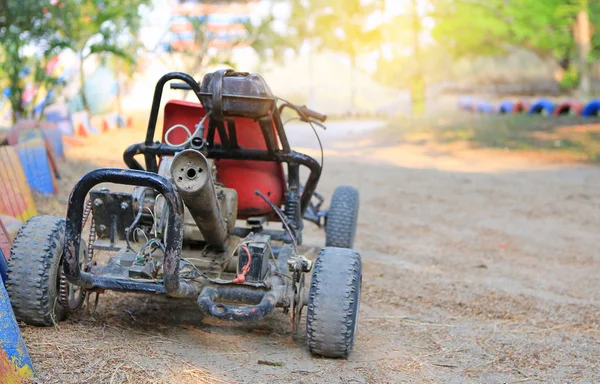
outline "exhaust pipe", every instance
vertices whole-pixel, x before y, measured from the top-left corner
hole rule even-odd
[[[205,156],[197,150],[187,149],[176,155],[171,163],[171,174],[176,187],[186,206],[192,215],[195,222],[207,243],[220,252],[225,250],[228,233],[226,225],[222,218],[209,163]]]

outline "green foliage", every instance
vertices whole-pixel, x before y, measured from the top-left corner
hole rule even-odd
[[[0,71],[1,79],[0,84],[2,88],[9,87],[10,91],[9,99],[13,113],[13,120],[22,117],[31,116],[35,101],[25,106],[22,102],[22,97],[28,83],[33,79],[37,87],[52,84],[55,80],[46,74],[44,69],[50,54],[60,46],[47,41],[52,39],[52,21],[44,16],[44,2],[37,0],[0,0]],[[32,53],[28,46],[32,44],[46,43],[46,51]],[[25,71],[27,68],[31,74],[27,75]]]
[[[356,69],[358,56],[372,52],[378,49],[382,40],[382,30],[378,27],[368,27],[370,16],[382,7],[383,1],[379,0],[368,1],[354,0],[293,0],[292,5],[292,13],[290,23],[290,27],[296,40],[300,41],[307,39],[319,49],[325,49],[345,55],[350,60],[352,71]],[[355,108],[355,84],[351,83],[350,108],[352,112]]]
[[[576,88],[579,83],[579,74],[576,67],[572,66],[571,66],[564,72],[563,77],[560,82],[560,84],[561,88],[566,89],[572,89]]]
[[[128,63],[133,63],[136,54],[131,48],[136,46],[135,34],[139,28],[140,18],[138,11],[141,4],[148,4],[151,0],[61,0],[57,1],[41,0],[0,0],[0,87],[10,86],[11,93],[9,97],[13,113],[13,119],[32,116],[42,90],[48,91],[57,85],[57,79],[46,73],[45,68],[48,60],[65,49],[73,49],[80,61],[82,90],[85,82],[83,63],[88,56],[100,54],[122,57]],[[34,101],[24,106],[21,101],[24,91],[30,83],[36,90]],[[30,75],[24,75],[25,70],[29,71]],[[84,104],[87,109],[87,101],[84,97]]]
[[[283,51],[287,48],[296,48],[296,40],[289,40],[284,36],[274,30],[273,25],[275,19],[272,14],[261,19],[258,23],[254,23],[250,20],[243,21],[242,24],[247,32],[247,36],[240,40],[237,44],[246,44],[252,48],[257,53],[261,60],[265,59],[270,55],[277,60],[281,58]]]
[[[234,48],[244,46],[250,47],[259,57],[262,61],[269,57],[279,59],[282,55],[283,49],[295,46],[295,41],[289,40],[274,29],[274,16],[270,14],[255,22],[247,19],[237,21],[247,31],[244,35],[224,47],[213,49],[216,42],[223,38],[210,29],[208,16],[185,16],[193,37],[188,41],[169,46],[169,57],[160,57],[162,61],[168,60],[165,64],[175,70],[180,70],[194,77],[201,76],[207,67],[213,65],[222,65],[233,66],[231,54]]]
[[[505,6],[503,0],[474,1],[434,0],[435,10],[432,15],[436,22],[433,32],[433,36],[440,45],[446,47],[454,56],[459,57],[474,55],[487,55],[500,53],[507,47],[506,43],[510,36],[510,24],[500,16]]]
[[[502,54],[509,46],[522,46],[534,52],[541,58],[552,59],[567,70],[576,51],[572,28],[577,14],[582,8],[582,0],[487,0],[483,1],[469,0],[432,0],[436,10],[431,14],[436,22],[433,32],[435,40],[447,49],[456,57]],[[594,5],[591,9],[594,21],[600,17],[600,6]]]
[[[85,110],[89,111],[89,105],[84,91],[85,84],[84,61],[91,56],[99,54],[104,56],[108,54],[121,58],[127,63],[134,63],[135,55],[130,46],[137,44],[135,35],[140,26],[140,19],[139,10],[140,6],[149,4],[150,0],[66,0],[58,2],[55,6],[50,8],[48,13],[56,20],[56,28],[59,42],[76,53],[80,63],[80,77],[82,102]]]
[[[381,40],[381,30],[377,28],[368,28],[366,27],[369,16],[378,8],[378,2],[370,2],[366,4],[360,0],[329,0],[316,2],[313,8],[316,15],[314,29],[315,35],[319,37],[321,47],[336,52],[344,53],[354,63],[358,55],[367,52],[376,48]]]

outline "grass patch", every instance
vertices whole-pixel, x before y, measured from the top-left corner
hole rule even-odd
[[[402,118],[392,121],[384,133],[388,138],[392,137],[405,142],[419,143],[434,142],[445,144],[460,142],[467,142],[474,148],[496,148],[506,150],[511,150],[555,152],[568,152],[576,154],[590,162],[600,162],[600,120],[573,116],[505,115],[486,115],[463,113],[458,113],[448,116],[413,118]]]

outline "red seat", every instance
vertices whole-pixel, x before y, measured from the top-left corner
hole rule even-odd
[[[282,207],[286,185],[282,164],[275,162],[221,159],[216,161],[217,175],[217,180],[229,188],[235,189],[238,194],[238,218],[245,218],[273,213],[271,207],[260,197],[255,195],[254,191],[259,190],[277,206]],[[197,123],[206,115],[206,111],[200,103],[172,100],[166,103],[164,111],[164,121],[162,137],[162,141],[167,130],[177,124],[183,124],[191,135],[194,131]],[[238,145],[246,149],[266,149],[265,141],[258,123],[248,118],[235,117],[235,122]],[[188,137],[183,128],[173,130],[169,136],[169,141],[173,144],[179,144],[185,141]],[[218,132],[215,133],[215,142],[219,143]],[[208,130],[207,128],[204,134],[205,139]],[[208,128],[208,122],[204,125]]]

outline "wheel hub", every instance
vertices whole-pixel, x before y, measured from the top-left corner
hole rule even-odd
[[[302,312],[304,305],[303,299],[305,287],[305,278],[303,273],[301,273],[298,279],[298,282],[294,284],[294,294],[293,299],[291,303],[290,314],[290,323],[291,329],[293,333],[297,332],[300,327],[300,323]]]

